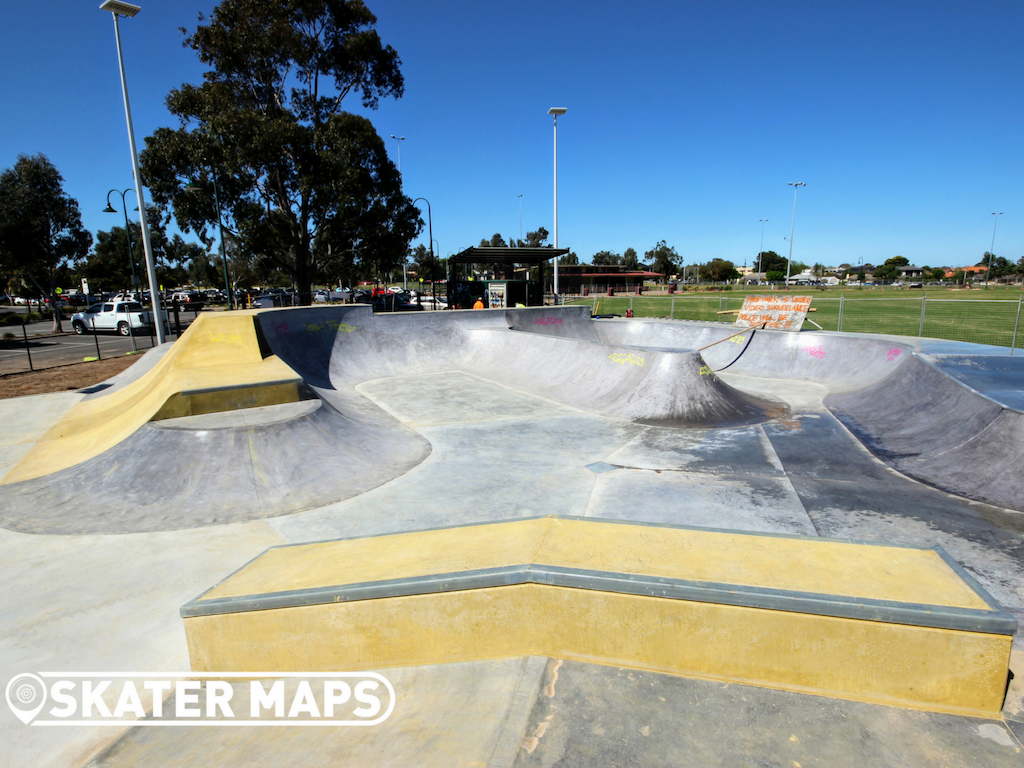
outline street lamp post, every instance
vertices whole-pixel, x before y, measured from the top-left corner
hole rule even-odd
[[[548,114],[553,115],[554,123],[554,247],[557,251],[558,245],[558,211],[557,158],[557,116],[563,115],[567,112],[567,108],[549,108]],[[559,302],[559,286],[558,259],[556,255],[554,259],[553,284],[554,299],[556,306]]]
[[[226,259],[226,253],[221,208],[219,202],[219,193],[216,169],[212,169],[212,175],[214,195],[214,202],[217,213],[219,236],[219,248],[223,266],[228,309],[234,308],[233,293],[229,277]]]
[[[988,268],[986,274],[986,287],[988,287],[989,283],[992,261],[994,254],[994,244],[996,232],[996,228],[998,221],[998,216],[1003,214],[1003,212],[992,212],[994,219],[992,242],[989,253]]]
[[[210,172],[213,184],[214,204],[216,210],[219,236],[219,250],[222,262],[225,284],[225,291],[229,310],[234,307],[233,296],[226,259],[224,233],[221,210],[219,203],[219,190],[216,169],[210,165]],[[190,181],[186,186],[187,190],[191,192],[201,192],[201,185],[194,181]]]
[[[123,190],[112,189],[108,191],[107,200],[107,207],[101,212],[108,213],[116,213],[117,211],[112,206],[110,200],[110,195],[116,193],[120,195],[122,199],[126,233],[128,245],[128,249],[132,280],[132,290],[138,290],[138,279],[135,268],[130,230],[130,225],[128,217],[126,199],[125,201],[126,194],[133,190],[129,189]]]
[[[766,218],[759,220],[762,224],[761,243],[759,252],[758,263],[758,268],[757,270],[759,283],[761,280],[761,270],[763,254],[763,243],[765,223],[769,220]]]
[[[129,259],[132,281],[132,291],[138,290],[138,278],[136,274],[135,267],[127,208],[125,197],[130,189],[122,190],[112,189],[108,191],[107,200],[107,207],[102,211],[105,213],[116,213],[117,211],[112,206],[110,200],[110,194],[117,193],[121,195],[125,221],[125,226]],[[133,352],[137,350],[134,334],[130,333]]]
[[[789,257],[787,261],[787,268],[786,285],[788,289],[790,282],[790,274],[792,254],[793,238],[795,227],[795,215],[797,194],[799,187],[807,185],[803,182],[790,182],[787,184],[794,187],[794,202],[791,229],[791,234],[789,240]]]
[[[401,154],[401,141],[406,140],[406,137],[399,137],[393,134],[392,133],[391,138],[395,139],[398,147],[398,166],[400,177],[402,173]]]
[[[432,216],[431,207],[429,201],[422,197],[418,197],[411,202],[414,204],[421,200],[427,204],[428,208],[428,221],[430,244],[431,282],[433,302],[432,305],[436,310],[436,283],[434,278],[435,272],[435,259],[433,245],[434,241],[432,235]],[[451,300],[450,294],[448,299]]]
[[[523,194],[518,195],[519,201],[520,223],[520,236],[519,241],[522,242],[523,238],[523,225],[522,206],[522,202]]]
[[[165,337],[159,300],[154,257],[151,244],[133,127],[119,29],[118,16],[133,17],[142,9],[138,6],[116,0],[106,0],[100,6],[101,10],[112,12],[118,58],[129,141],[137,197],[139,204],[140,222],[153,310],[157,344],[165,343]]]
[[[400,184],[402,180],[401,153],[401,141],[406,140],[406,137],[399,137],[393,134],[392,133],[391,138],[395,139],[398,147],[398,166],[400,178]],[[407,260],[408,254],[406,253],[403,257],[403,290],[408,290],[407,273]]]

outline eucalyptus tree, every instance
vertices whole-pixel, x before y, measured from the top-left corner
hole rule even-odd
[[[209,69],[199,85],[185,84],[169,93],[166,106],[179,120],[178,128],[161,128],[148,138],[141,157],[143,176],[156,202],[171,211],[183,231],[195,231],[208,245],[221,223],[235,244],[258,263],[290,273],[304,303],[309,303],[311,283],[356,262],[382,272],[400,263],[410,241],[423,227],[418,211],[403,193],[400,176],[370,120],[342,109],[346,98],[357,98],[364,109],[375,109],[381,97],[400,97],[405,87],[397,52],[382,42],[375,29],[376,18],[360,0],[223,0],[190,34],[184,28],[185,43]]]
[[[15,165],[0,174],[0,273],[17,273],[33,284],[41,296],[50,296],[54,332],[62,330],[55,273],[87,255],[93,236],[83,228],[78,203],[63,190],[63,177],[42,153],[33,156],[19,155]]]

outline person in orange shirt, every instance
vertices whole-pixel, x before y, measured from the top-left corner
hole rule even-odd
[[[483,302],[481,298],[478,298],[474,304],[472,309],[484,309],[485,307]]]

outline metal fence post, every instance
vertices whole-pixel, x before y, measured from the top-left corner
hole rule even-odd
[[[596,310],[597,302],[596,295],[595,295],[593,296],[592,297],[592,316],[596,314]]]
[[[845,295],[841,293],[840,296],[840,300],[838,317],[837,328],[837,333],[842,331],[843,318]]]
[[[923,337],[923,328],[925,319],[926,305],[926,294],[922,294],[922,298],[921,311],[919,329],[919,337]]]
[[[632,314],[633,306],[633,297],[634,296],[630,295],[629,304],[629,309]]]
[[[1012,356],[1015,348],[1018,331],[1021,312],[1022,300],[1024,300],[1024,294],[1018,298],[1018,306],[1015,323],[1013,338],[1011,343],[1010,354]]]
[[[129,335],[131,339],[132,349],[133,353],[138,351],[137,346],[132,327],[131,313],[126,310],[126,318],[128,325],[129,331]]]
[[[671,299],[670,319],[674,319],[674,310],[676,297],[673,295]]]
[[[93,316],[91,322],[92,320],[92,328],[94,340],[96,348],[97,356],[97,361],[102,359],[98,340],[98,336],[96,332],[95,321],[95,316]]]
[[[23,335],[25,343],[26,353],[27,353],[30,371],[34,371],[34,369],[31,357],[30,346],[28,341],[26,328],[25,323],[22,323]]]

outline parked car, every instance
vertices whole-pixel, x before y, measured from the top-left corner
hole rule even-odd
[[[443,310],[448,308],[446,297],[442,296],[434,297],[428,294],[424,294],[421,296],[411,298],[411,302],[418,304],[425,310],[429,309],[438,310]]]
[[[205,306],[207,299],[205,295],[197,291],[184,291],[172,294],[171,298],[171,302],[178,302],[179,309],[190,311],[200,311]]]
[[[411,302],[408,294],[392,294],[373,296],[371,302],[374,312],[394,312],[417,311],[423,310],[422,306]]]
[[[291,297],[283,293],[275,293],[273,294],[264,294],[253,299],[251,304],[252,308],[271,308],[291,305]]]
[[[137,330],[146,334],[153,325],[153,312],[144,310],[139,302],[111,301],[92,305],[82,312],[74,314],[71,319],[72,327],[76,334],[82,335],[89,331],[114,331],[123,336],[128,336]],[[163,321],[166,329],[167,325],[167,315],[163,312]]]

